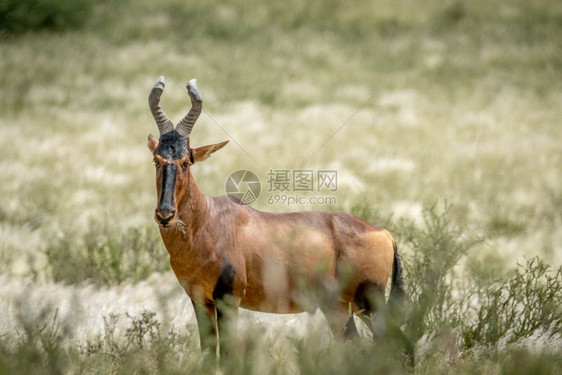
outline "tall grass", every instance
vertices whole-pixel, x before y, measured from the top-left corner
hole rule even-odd
[[[278,373],[425,373],[436,371],[471,373],[480,371],[499,373],[515,369],[509,358],[518,357],[520,373],[532,373],[537,370],[553,374],[561,370],[562,360],[558,350],[562,344],[560,330],[562,323],[562,267],[555,269],[534,257],[491,283],[482,283],[456,268],[475,242],[475,237],[469,233],[460,233],[448,214],[450,207],[440,208],[434,206],[424,210],[424,223],[417,227],[409,223],[407,234],[399,243],[403,249],[409,300],[403,307],[404,323],[400,329],[391,329],[374,341],[368,335],[353,342],[341,343],[333,340],[326,327],[310,325],[302,337],[290,335],[283,338],[266,334],[267,327],[253,326],[241,327],[230,356],[221,358],[221,371],[235,374]],[[199,351],[195,324],[188,327],[172,327],[167,315],[158,315],[153,311],[142,311],[136,314],[112,315],[105,317],[104,334],[78,343],[62,339],[74,335],[69,327],[58,320],[56,311],[50,316],[46,311],[30,316],[19,314],[20,335],[5,335],[0,348],[0,364],[8,371],[42,372],[47,367],[53,372],[124,373],[144,371],[164,373],[214,371],[215,366],[208,353]],[[400,356],[407,339],[415,357],[409,360]],[[551,343],[551,350],[535,350],[535,340]],[[119,320],[126,324],[117,329]],[[393,319],[386,320],[392,328]]]
[[[82,239],[73,238],[73,233],[62,233],[50,242],[46,249],[47,273],[54,282],[77,283],[93,283],[99,285],[116,285],[126,280],[135,281],[143,280],[154,272],[160,272],[169,271],[169,258],[167,252],[163,246],[158,232],[155,227],[129,228],[124,234],[110,227],[106,223],[90,222],[87,231]]]

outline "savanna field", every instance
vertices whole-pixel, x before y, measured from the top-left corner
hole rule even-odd
[[[10,1],[0,1],[0,374],[83,373],[359,374],[442,373],[493,374],[560,374],[562,370],[562,6],[559,1],[322,1],[265,3],[256,0],[212,1]],[[191,107],[184,85],[194,77],[204,98],[204,110],[191,136],[192,147],[229,140],[229,144],[206,162],[191,168],[200,190],[210,196],[225,195],[225,181],[233,171],[248,169],[261,179],[261,194],[252,207],[266,211],[328,210],[349,212],[392,231],[403,260],[409,303],[403,307],[403,320],[374,342],[367,327],[358,319],[361,339],[344,343],[334,340],[322,314],[276,315],[241,311],[234,352],[216,367],[201,350],[192,306],[174,276],[153,215],[157,199],[152,156],[145,145],[148,133],[159,134],[147,104],[148,93],[161,74],[167,79],[161,104],[175,124]],[[290,204],[268,189],[271,171],[337,171],[337,188],[306,193],[291,191],[287,195],[330,199],[327,204]],[[405,338],[416,354],[413,363],[400,354]]]

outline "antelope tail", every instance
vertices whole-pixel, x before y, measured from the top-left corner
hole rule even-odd
[[[393,265],[392,284],[389,298],[389,302],[399,305],[406,299],[406,293],[404,288],[404,284],[402,264],[399,255],[397,246],[395,241],[394,244],[394,260]]]
[[[395,337],[402,346],[402,357],[409,366],[413,368],[415,361],[415,343],[411,341],[406,333],[402,332],[400,327],[404,322],[406,311],[407,296],[405,290],[402,265],[400,259],[396,243],[394,243],[394,259],[392,280],[392,284],[389,299],[389,306],[392,312],[391,315],[395,319],[393,323],[394,327],[393,331]]]

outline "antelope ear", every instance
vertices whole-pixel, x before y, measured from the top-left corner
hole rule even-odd
[[[224,147],[229,141],[225,141],[217,144],[208,145],[193,149],[192,150],[193,160],[194,162],[198,162],[203,161],[210,157],[213,153]]]
[[[154,154],[155,151],[159,143],[157,139],[151,134],[149,134],[148,139],[147,145],[150,151]]]

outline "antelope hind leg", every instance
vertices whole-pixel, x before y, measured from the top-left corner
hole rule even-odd
[[[353,317],[353,313],[349,312],[348,305],[339,301],[335,306],[320,308],[326,318],[335,339],[340,340],[348,340],[359,336]]]

